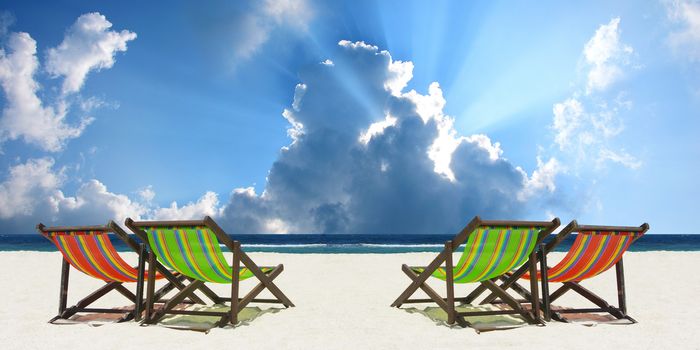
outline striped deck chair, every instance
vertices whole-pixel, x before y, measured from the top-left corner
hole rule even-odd
[[[193,279],[191,283],[166,303],[158,310],[154,310],[152,294],[153,288],[153,280],[148,278],[147,287],[146,323],[155,323],[167,314],[179,314],[213,316],[221,317],[217,324],[220,328],[228,323],[235,325],[238,321],[238,313],[250,302],[279,303],[287,307],[295,306],[272,281],[283,271],[283,264],[272,267],[258,267],[240,247],[240,242],[231,239],[210,217],[206,216],[203,220],[177,221],[145,221],[137,222],[127,218],[125,224],[135,233],[148,243],[151,251],[151,260],[157,259],[160,263]],[[179,302],[193,293],[197,289],[203,290],[217,304],[230,303],[230,310],[226,312],[179,310],[175,309]],[[231,297],[222,297],[205,287],[205,283],[223,283],[231,285]],[[239,282],[252,277],[256,278],[260,281],[244,298],[239,298]],[[266,288],[276,297],[273,299],[258,299],[254,298]],[[220,242],[229,249],[232,256],[232,265],[228,263],[220,246]]]
[[[520,302],[508,294],[505,288],[498,286],[493,280],[514,269],[523,272],[536,270],[536,260],[535,247],[559,225],[559,219],[556,218],[550,222],[508,221],[490,221],[482,220],[477,216],[459,233],[452,240],[445,242],[445,247],[427,267],[410,267],[403,263],[402,270],[413,281],[404,292],[392,303],[391,307],[398,307],[406,303],[434,302],[448,314],[448,324],[457,323],[464,328],[471,325],[464,317],[503,314],[520,314],[528,323],[543,323],[539,315],[538,297],[532,298],[532,311],[527,310]],[[456,312],[455,302],[466,302],[468,297],[454,297],[454,283],[479,283],[479,286],[496,293],[512,310],[465,312]],[[431,276],[446,281],[446,299],[442,297],[425,282]],[[453,252],[466,242],[465,248],[457,264],[453,265]],[[409,299],[419,287],[430,297],[427,299]],[[534,295],[538,295],[536,281],[530,285]]]
[[[630,245],[646,233],[650,227],[646,222],[638,227],[606,226],[598,226],[580,225],[574,220],[568,225],[552,240],[542,247],[542,256],[540,270],[537,274],[537,278],[541,281],[543,298],[542,303],[546,320],[553,318],[560,321],[568,321],[560,314],[565,313],[579,313],[606,312],[618,319],[626,319],[634,323],[637,321],[627,315],[623,262],[623,254],[629,249]],[[614,307],[593,292],[581,286],[580,282],[603,273],[615,265],[618,302],[618,306]],[[555,313],[551,313],[551,303],[569,291],[574,291],[593,303],[598,308],[578,309],[567,309],[559,310]],[[546,256],[571,233],[577,233],[576,238],[571,248],[562,260],[551,268],[547,267],[547,261]],[[564,284],[550,295],[547,282],[558,282]],[[532,274],[525,274],[522,278],[529,279]]]
[[[48,322],[52,323],[59,319],[67,319],[78,313],[122,313],[126,314],[117,322],[139,319],[144,305],[143,293],[146,253],[144,244],[139,244],[134,240],[115,223],[111,220],[106,226],[47,227],[40,223],[36,228],[42,235],[56,246],[63,256],[61,274],[59,308],[58,314]],[[73,306],[67,307],[69,272],[71,266],[77,270],[97,279],[104,281],[106,284],[79,301]],[[135,304],[132,310],[125,310],[87,307],[114,289]],[[160,289],[154,294],[157,299],[174,288],[185,288],[180,279],[161,266],[154,266],[149,275],[156,279],[166,278],[170,282]],[[126,262],[115,249],[110,240],[109,233],[114,233],[139,255],[138,267],[133,267]],[[122,284],[136,281],[136,294],[133,293]]]

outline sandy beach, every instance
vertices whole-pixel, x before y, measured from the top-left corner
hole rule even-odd
[[[625,263],[629,314],[640,322],[634,325],[599,324],[593,327],[552,322],[545,327],[532,326],[477,334],[473,329],[451,328],[437,324],[424,315],[388,307],[410,281],[400,270],[401,263],[426,264],[436,254],[430,253],[381,254],[300,254],[252,253],[251,257],[259,264],[284,263],[285,271],[275,281],[297,307],[261,315],[248,325],[214,330],[207,334],[155,326],[142,327],[130,322],[93,327],[85,324],[69,325],[53,325],[45,322],[55,315],[58,305],[60,265],[61,255],[56,252],[1,252],[0,263],[4,267],[2,295],[3,306],[0,310],[0,339],[5,349],[33,348],[110,349],[135,348],[228,348],[341,349],[364,348],[374,349],[531,348],[636,348],[641,349],[667,347],[679,349],[700,349],[700,334],[693,331],[698,309],[696,299],[700,289],[700,277],[694,269],[700,262],[700,252],[632,252],[625,255]],[[70,278],[69,305],[102,284],[72,269]],[[616,300],[614,273],[610,271],[583,284],[612,302]],[[103,299],[101,306],[126,305],[125,299],[116,293]],[[560,300],[559,304],[569,306],[589,306],[584,300],[571,295]],[[476,285],[457,285],[457,293],[463,295]],[[256,283],[248,279],[241,284],[244,292]],[[444,293],[444,285],[435,280],[432,287]],[[557,261],[562,254],[551,254],[550,261]],[[219,285],[216,290],[225,293],[227,286]]]

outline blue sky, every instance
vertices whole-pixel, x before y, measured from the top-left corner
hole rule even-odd
[[[66,1],[0,3],[0,109],[0,233],[30,233],[35,224],[93,224],[128,216],[151,220],[213,216],[232,232],[452,233],[477,214],[485,218],[576,219],[581,223],[637,225],[649,221],[653,233],[697,233],[681,224],[698,213],[700,144],[696,136],[700,127],[700,3],[696,1],[602,1],[571,4],[558,2],[360,1],[269,0],[232,2],[149,4],[134,2],[103,3]]]

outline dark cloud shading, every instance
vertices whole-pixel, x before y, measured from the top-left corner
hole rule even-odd
[[[435,162],[427,155],[440,132],[439,119],[420,117],[416,95],[401,93],[390,83],[399,81],[399,87],[410,79],[410,67],[407,73],[405,63],[393,61],[388,52],[360,43],[341,42],[339,54],[333,61],[311,67],[301,74],[301,84],[297,87],[294,104],[284,115],[298,128],[290,131],[294,143],[283,149],[270,170],[264,193],[258,196],[250,191],[235,191],[225,207],[220,221],[234,232],[256,233],[263,232],[399,234],[453,233],[475,215],[491,218],[520,218],[532,211],[526,199],[517,197],[529,183],[527,175],[506,160],[491,153],[488,147],[473,140],[461,139],[452,156],[450,167],[454,175],[453,180],[435,171]],[[366,144],[358,139],[372,123],[383,121],[387,115],[395,118],[395,124],[374,135]]]

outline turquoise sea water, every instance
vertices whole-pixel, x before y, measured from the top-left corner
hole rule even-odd
[[[311,253],[394,253],[417,252],[436,252],[441,250],[445,241],[451,239],[453,235],[358,235],[336,234],[332,235],[314,234],[287,234],[283,235],[236,235],[235,239],[240,240],[245,251],[252,252]],[[675,235],[655,234],[648,234],[639,239],[629,250],[634,251],[700,251],[700,234]],[[0,251],[55,251],[56,249],[52,244],[38,234],[28,235],[0,235]],[[574,239],[573,235],[557,247],[557,251],[567,251]],[[112,241],[117,249],[121,251],[129,250],[117,237],[113,237]]]

